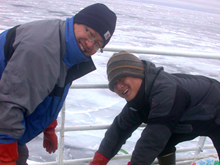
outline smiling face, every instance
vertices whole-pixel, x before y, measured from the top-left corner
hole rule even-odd
[[[114,87],[114,92],[127,101],[130,101],[134,99],[137,94],[139,90],[143,80],[140,78],[135,77],[131,77],[127,76],[128,77],[122,77],[117,80],[116,81],[114,84],[113,89]]]
[[[98,43],[102,48],[103,45],[103,40],[101,36],[100,36],[98,32],[97,32],[91,28],[87,26],[87,30],[86,32],[85,25],[81,24],[74,23],[74,31],[76,40],[78,45],[80,49],[84,54],[84,55],[89,57],[97,52],[97,51],[94,46],[94,44]],[[86,35],[87,33],[91,34],[94,39],[94,41],[89,40],[87,35]]]

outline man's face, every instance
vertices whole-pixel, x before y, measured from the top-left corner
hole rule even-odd
[[[94,30],[91,28],[82,24],[80,24],[74,23],[74,31],[76,39],[77,42],[80,49],[84,54],[84,55],[89,57],[97,52],[98,48],[99,48],[103,47],[103,43],[104,43],[102,38],[99,33]]]
[[[129,76],[125,77],[122,77],[117,80],[116,81],[114,84],[113,89],[114,87],[114,92],[118,94],[119,96],[123,98],[127,101],[130,101],[134,99],[137,94],[139,90],[143,80],[140,78],[132,77],[128,77]]]

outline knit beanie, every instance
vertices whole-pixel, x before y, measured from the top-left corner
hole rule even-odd
[[[107,75],[109,83],[109,89],[112,91],[114,91],[113,87],[116,80],[120,78],[120,77],[131,76],[131,77],[144,78],[144,66],[142,61],[136,56],[132,54],[125,51],[121,51],[121,52],[113,54],[113,55],[109,60],[107,64]]]
[[[115,29],[116,23],[116,14],[112,11],[106,6],[105,5],[100,3],[96,3],[96,4],[91,5],[83,9],[76,14],[74,18],[74,23],[77,23],[86,25],[90,27],[99,33],[102,38],[103,38],[104,44],[102,48],[108,43]]]

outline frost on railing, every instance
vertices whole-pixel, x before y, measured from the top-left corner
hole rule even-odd
[[[60,132],[59,145],[58,152],[59,152],[58,156],[57,161],[52,162],[40,163],[30,163],[36,165],[40,164],[43,165],[43,164],[48,165],[54,165],[58,164],[61,165],[65,164],[66,165],[71,164],[71,165],[75,164],[78,165],[81,163],[89,163],[92,159],[93,158],[88,158],[69,160],[63,160],[64,144],[64,133],[68,131],[75,131],[96,130],[108,129],[109,125],[88,125],[69,127],[64,127],[65,115],[65,104],[61,112],[61,126],[57,127],[56,130]],[[152,49],[139,47],[113,46],[106,46],[104,50],[105,51],[118,52],[122,50],[128,51],[131,53],[138,53],[154,55],[177,56],[190,57],[203,58],[216,59],[220,59],[220,55],[216,53],[192,52],[175,51],[159,50]],[[200,137],[197,146],[188,148],[178,149],[177,148],[177,153],[192,151],[195,151],[194,155],[190,156],[184,156],[178,157],[178,155],[176,160],[177,164],[183,164],[181,165],[191,164],[196,160],[209,157],[213,157],[217,158],[217,153],[211,154],[201,154],[202,151],[206,149],[214,149],[213,145],[204,145],[206,140],[206,137]],[[70,87],[74,89],[89,88],[108,88],[107,84],[74,84],[74,85]],[[131,156],[130,154],[125,154],[123,155],[116,155],[112,160],[126,159],[129,160]],[[157,160],[155,160],[153,164],[158,164]],[[220,71],[219,73],[218,80],[220,80]],[[147,126],[145,125],[141,125],[141,127]]]

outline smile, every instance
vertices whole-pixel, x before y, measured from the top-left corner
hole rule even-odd
[[[83,44],[79,44],[79,46],[82,52],[86,51],[85,50],[83,46],[81,45]]]
[[[122,93],[124,96],[128,91],[128,89],[127,89],[123,92]]]

